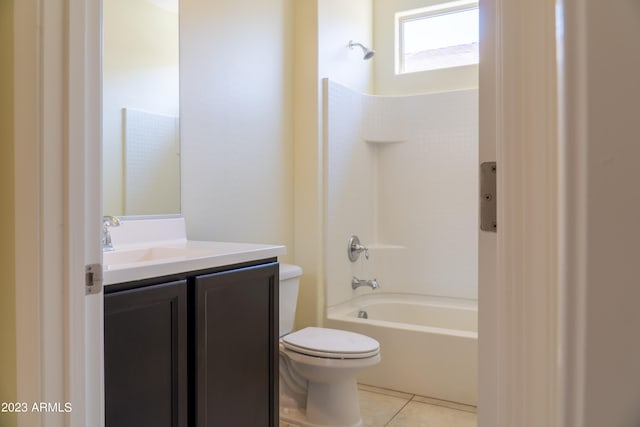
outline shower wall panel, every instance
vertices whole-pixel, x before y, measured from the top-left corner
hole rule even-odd
[[[368,279],[376,277],[382,286],[380,291],[472,299],[477,299],[478,155],[478,90],[470,90],[400,97],[385,97],[360,94],[333,82],[326,84],[326,158],[327,302],[330,306],[349,300],[354,294],[349,285],[351,276]],[[355,263],[349,263],[346,254],[346,241],[351,233],[356,233],[370,249],[369,261],[362,257]],[[370,288],[359,290],[355,293],[371,292]]]
[[[325,264],[328,268],[325,275],[327,296],[329,306],[352,298],[351,276],[364,277],[374,273],[370,270],[371,264],[362,256],[355,264],[349,261],[347,253],[347,240],[353,234],[358,235],[363,243],[367,244],[373,242],[375,237],[376,181],[376,148],[363,142],[362,134],[364,105],[366,99],[362,94],[331,81],[325,80],[324,91],[325,108],[324,127],[324,156],[326,168],[325,181],[326,243]]]
[[[397,245],[405,248],[401,256],[389,254],[381,264],[380,279],[394,291],[473,299],[477,299],[478,150],[477,90],[404,97],[401,108],[390,102],[386,107],[402,113],[407,139],[402,143],[381,145],[377,157],[378,184],[377,189],[377,242],[389,245]]]

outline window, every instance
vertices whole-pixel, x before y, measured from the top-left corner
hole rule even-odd
[[[426,8],[396,13],[397,33],[397,62],[396,73],[399,74],[477,64],[479,60],[478,44],[479,40],[479,10],[477,1],[456,1]]]

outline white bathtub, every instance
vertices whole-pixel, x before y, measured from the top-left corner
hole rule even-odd
[[[366,371],[359,379],[360,383],[477,406],[477,302],[409,295],[379,293],[360,296],[342,305],[328,308],[326,327],[353,331],[370,336],[380,342],[382,359],[380,364]],[[359,311],[367,311],[368,319],[358,318]]]

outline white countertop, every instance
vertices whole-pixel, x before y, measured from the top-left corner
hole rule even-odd
[[[187,240],[183,218],[173,218],[171,219],[134,220],[122,220],[120,226],[111,228],[111,234],[114,250],[103,253],[103,284],[108,285],[219,267],[277,257],[286,253],[286,247],[282,245]]]
[[[108,264],[103,264],[103,284],[108,285],[164,276],[186,272],[206,269],[276,257],[286,253],[286,247],[278,245],[222,242],[192,241],[183,242],[167,242],[147,248],[142,247],[119,251],[108,252],[103,255],[106,261],[112,256],[135,254],[151,251],[167,251],[173,249],[186,249],[188,255],[181,255],[177,250],[175,256],[166,256],[156,259]]]

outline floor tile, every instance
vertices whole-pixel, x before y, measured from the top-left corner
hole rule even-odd
[[[359,392],[361,414],[363,421],[364,427],[383,427],[408,403],[411,396],[407,397],[399,397],[392,395],[371,391],[364,390],[361,388]]]
[[[426,397],[416,395],[412,400],[419,402],[432,404],[438,406],[442,406],[463,411],[476,413],[478,409],[474,406],[448,401],[447,401]]]
[[[386,427],[477,427],[477,417],[475,413],[463,411],[411,400],[391,421]]]
[[[389,389],[381,388],[364,384],[358,384],[358,388],[361,390],[369,391],[387,395],[407,399],[405,400],[410,400],[413,396],[412,394],[398,391]]]
[[[422,396],[415,396],[411,394],[367,385],[359,384],[359,397],[364,427],[477,427],[476,407]],[[298,426],[281,421],[279,427],[298,427]]]

